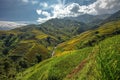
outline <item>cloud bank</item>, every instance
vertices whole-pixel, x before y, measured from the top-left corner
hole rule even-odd
[[[119,10],[120,6],[120,0],[98,0],[95,2],[91,4],[87,5],[81,5],[77,3],[71,3],[65,4],[66,1],[64,0],[58,0],[56,4],[53,4],[49,5],[48,3],[44,2],[45,3],[40,3],[41,8],[36,10],[37,14],[41,16],[45,16],[43,17],[39,17],[37,21],[40,23],[42,23],[50,19],[55,18],[59,18],[70,17],[74,17],[84,14],[98,15],[103,14],[110,14],[115,12]],[[27,3],[27,0],[23,0],[26,1]],[[49,10],[51,11],[48,11]]]
[[[0,21],[0,29],[4,30],[8,30],[20,27],[25,26],[28,24],[16,23],[18,22],[5,21]]]

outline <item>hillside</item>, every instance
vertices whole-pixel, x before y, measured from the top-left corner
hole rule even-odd
[[[69,40],[60,44],[57,46],[57,50],[55,50],[59,52],[59,50],[62,51],[68,51],[74,49],[72,50],[76,49],[80,49],[83,48],[87,46],[92,46],[98,43],[102,40],[103,40],[108,37],[113,36],[117,34],[120,34],[120,25],[119,27],[120,23],[120,11],[117,12],[113,14],[109,17],[107,19],[103,20],[101,24],[97,26],[97,27],[90,30],[88,30],[84,32],[79,35],[79,34],[76,36],[75,36]],[[100,17],[100,16],[101,15],[97,16]],[[94,25],[94,22],[93,23]]]
[[[120,42],[120,20],[115,20],[117,19],[110,21],[105,23],[101,25],[98,26],[100,27],[92,30],[90,30],[86,31],[71,38],[71,39],[57,45],[54,51],[54,55],[52,58],[45,60],[42,62],[22,72],[17,75],[16,79],[23,80],[65,80],[99,80],[97,79],[104,80],[119,80],[120,76],[119,75],[120,71],[120,67],[119,63],[120,61],[119,57],[120,51],[119,52]]]
[[[1,77],[0,75],[0,80],[33,80],[70,80],[68,79],[75,80],[89,80],[87,79],[94,80],[98,80],[96,79],[105,80],[117,80],[120,78],[119,73],[120,68],[119,61],[120,63],[119,55],[120,51],[119,50],[120,44],[119,40],[120,40],[120,26],[119,12],[117,12],[105,20],[100,24],[98,19],[94,22],[87,24],[73,20],[59,19],[53,19],[46,22],[42,24],[36,25],[29,25],[22,27],[6,31],[0,31],[0,71]]]
[[[15,31],[20,31],[25,32],[25,31],[29,32],[34,29],[38,29],[36,30],[41,31],[46,34],[49,35],[53,36],[61,42],[65,41],[73,37],[73,36],[77,36],[76,35],[88,30],[93,29],[94,29],[94,26],[90,26],[82,22],[80,22],[73,20],[59,19],[55,18],[57,19],[53,19],[49,20],[46,22],[42,24],[34,25],[29,25],[24,27],[13,29]]]
[[[56,37],[62,41],[64,41],[71,38],[72,37],[85,31],[91,29],[95,27],[93,26],[88,26],[87,24],[80,22],[72,20],[58,19],[54,19],[50,20],[45,23],[41,24],[39,29],[43,31],[44,33],[49,34]]]
[[[113,22],[109,22],[105,24],[94,30],[90,30],[82,33],[83,34],[77,35],[77,36],[72,38],[72,39],[62,43],[58,45],[56,51],[55,50],[56,54],[56,55],[60,53],[61,55],[61,52],[65,51],[74,50],[80,49],[88,46],[93,46],[103,40],[108,37],[113,36],[117,34],[120,34],[120,28],[119,24],[120,26],[120,21],[111,21]]]
[[[15,76],[16,72],[18,72],[22,71],[27,68],[32,66],[44,60],[49,58],[50,56],[51,58],[51,53],[54,47],[58,42],[58,41],[55,37],[48,35],[37,29],[33,27],[32,30],[30,27],[27,32],[27,30],[23,31],[21,29],[17,30],[16,28],[16,30],[4,31],[0,31],[0,66],[1,64],[0,68],[0,72],[1,74],[0,79],[4,80],[5,79],[10,78],[8,77],[12,78]]]
[[[98,80],[96,79],[105,80],[117,80],[120,78],[119,73],[120,67],[119,63],[120,61],[119,57],[120,53],[119,49],[120,45],[120,35],[116,35],[118,36],[111,37],[104,40],[98,44],[93,47],[89,47],[82,49],[78,50],[68,51],[66,55],[55,57],[49,59],[44,61],[43,62],[36,65],[28,69],[22,73],[20,73],[18,74],[17,79],[22,80],[47,80],[83,80]],[[116,47],[113,47],[114,46]]]
[[[60,43],[67,40],[76,35],[91,28],[92,27],[88,27],[86,24],[75,21],[60,19],[53,19],[55,20],[51,20],[43,24],[37,25],[28,25],[23,27],[17,28],[11,30],[5,31],[0,31],[0,52],[1,70],[0,68],[2,76],[0,76],[0,79],[14,78],[15,74],[16,73],[25,70],[25,69],[30,67],[42,61],[51,57],[55,46]],[[5,65],[7,64],[8,66]]]

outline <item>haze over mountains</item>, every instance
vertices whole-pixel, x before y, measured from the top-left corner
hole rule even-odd
[[[22,24],[19,23],[7,21],[0,21],[0,30],[8,30],[20,27],[27,25],[28,24],[24,24],[20,23]]]

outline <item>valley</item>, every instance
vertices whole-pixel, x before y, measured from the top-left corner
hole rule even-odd
[[[38,24],[38,25],[33,24],[9,30],[1,30],[0,33],[0,71],[1,77],[0,75],[0,80],[119,80],[120,78],[119,73],[120,75],[120,20],[120,14],[119,16],[120,11],[117,12],[111,15],[107,15],[104,19],[100,17],[103,20],[99,20],[98,17],[90,21],[90,20],[85,23],[85,20],[84,22],[80,22],[73,19],[74,20],[68,19],[52,19],[42,24]],[[98,22],[95,22],[95,21],[97,18]],[[86,15],[92,17],[94,16]],[[80,21],[79,17],[78,18]]]

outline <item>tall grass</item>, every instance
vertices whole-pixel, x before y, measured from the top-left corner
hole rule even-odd
[[[115,36],[107,39],[103,41],[99,44],[94,47],[93,52],[94,52],[92,56],[93,57],[87,57],[89,58],[89,62],[85,65],[83,69],[76,74],[74,75],[73,76],[71,79],[67,78],[64,79],[67,80],[119,80],[120,78],[120,34],[119,36]]]
[[[103,80],[119,80],[120,78],[120,36],[114,36],[116,37],[112,37],[111,39],[108,39],[103,42],[99,45],[99,52],[97,56],[97,62],[99,66],[101,78]]]

